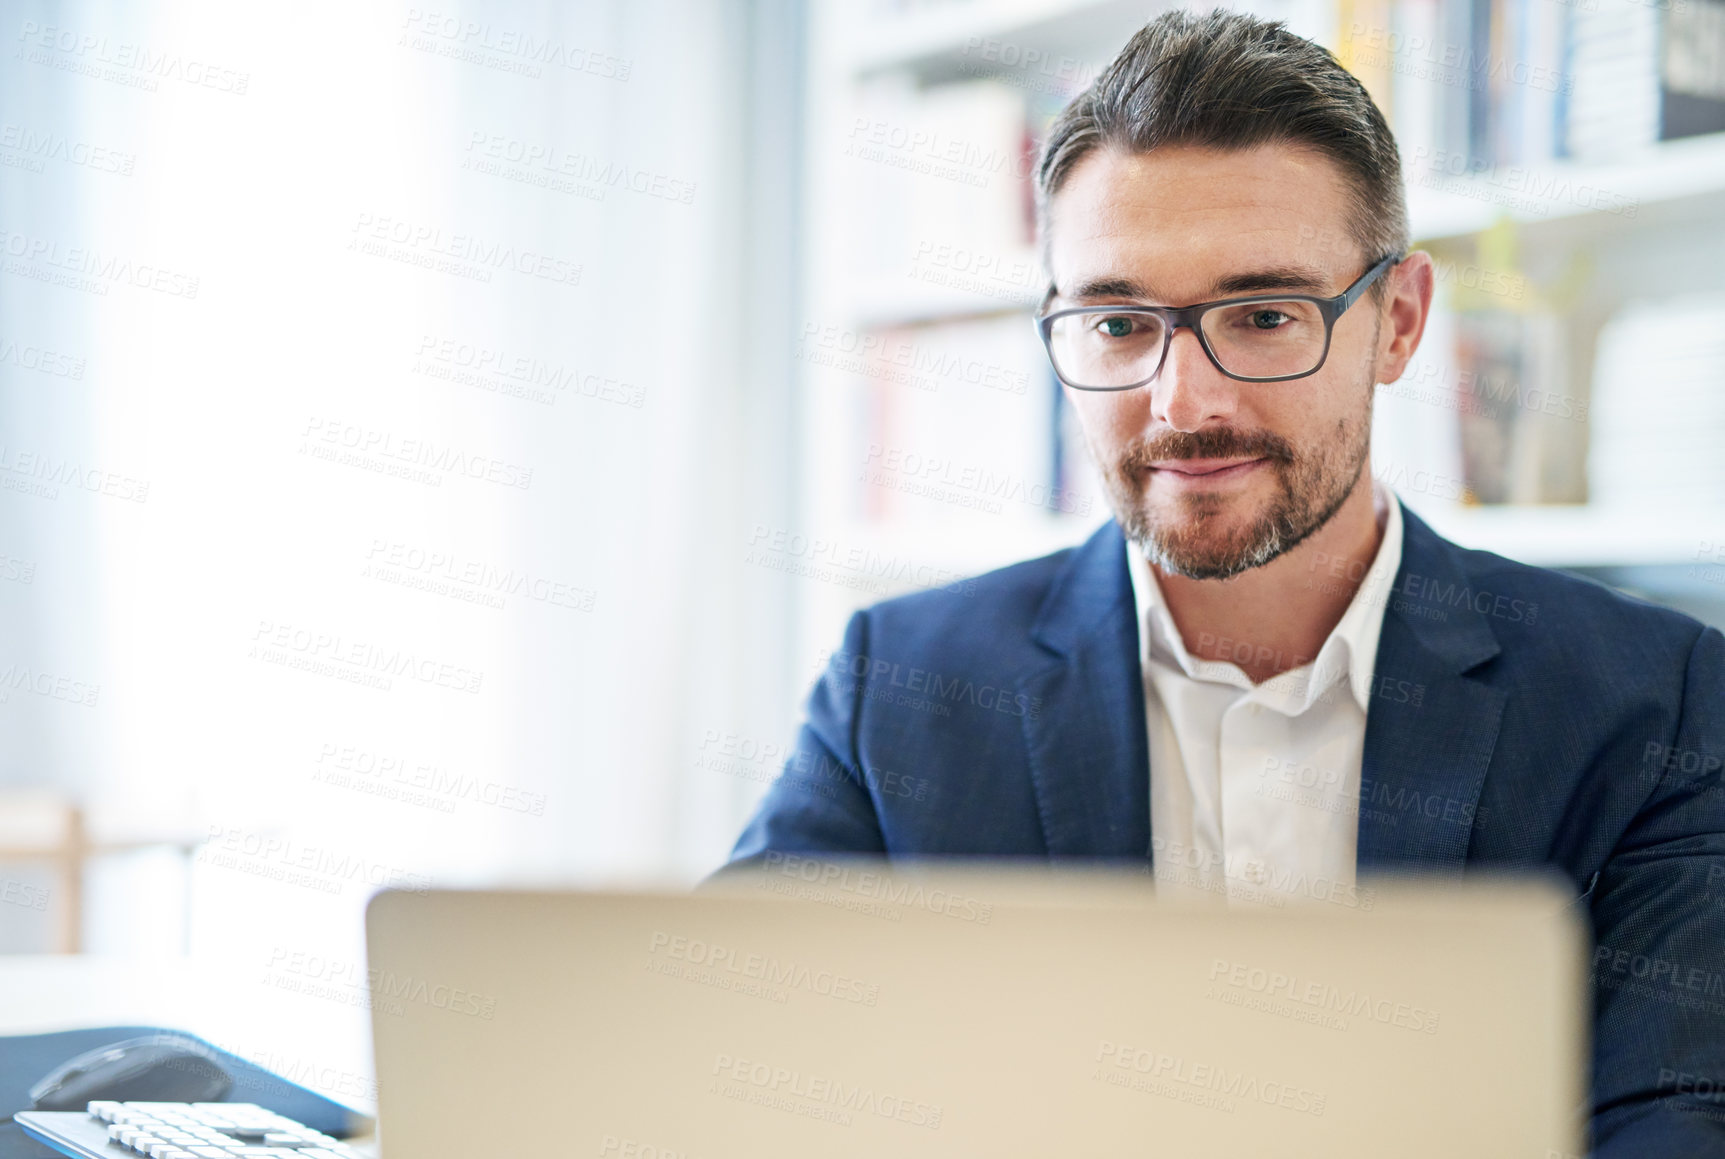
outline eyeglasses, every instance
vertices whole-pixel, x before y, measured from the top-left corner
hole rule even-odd
[[[1057,375],[1067,385],[1080,390],[1128,390],[1150,383],[1159,373],[1176,328],[1192,327],[1206,355],[1221,373],[1241,381],[1272,382],[1307,377],[1321,368],[1327,356],[1334,323],[1382,273],[1402,260],[1394,255],[1384,257],[1335,298],[1304,295],[1267,295],[1226,299],[1179,308],[1112,305],[1081,307],[1039,315],[1035,321]]]

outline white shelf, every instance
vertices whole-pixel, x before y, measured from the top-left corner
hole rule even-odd
[[[1483,549],[1529,564],[1548,567],[1581,567],[1700,563],[1703,543],[1725,543],[1725,515],[1719,509],[1646,511],[1638,508],[1556,506],[1452,507],[1417,511],[1438,533],[1466,547]]]
[[[1535,226],[1556,221],[1578,221],[1605,228],[1637,226],[1686,201],[1725,214],[1725,132],[1661,143],[1609,163],[1554,162],[1524,166],[1502,166],[1484,176],[1435,175],[1442,184],[1432,189],[1420,185],[1426,174],[1416,149],[1403,148],[1412,235],[1420,241],[1437,241],[1475,233],[1506,217],[1519,224]]]

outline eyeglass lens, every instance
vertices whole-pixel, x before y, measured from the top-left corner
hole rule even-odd
[[[1204,312],[1199,323],[1211,352],[1228,373],[1254,379],[1311,373],[1323,361],[1327,329],[1320,308],[1313,302],[1295,299],[1224,305]],[[1051,354],[1062,379],[1074,386],[1100,388],[1123,387],[1143,382],[1156,372],[1166,338],[1165,322],[1151,314],[1097,312],[1066,315],[1053,320],[1050,331]]]

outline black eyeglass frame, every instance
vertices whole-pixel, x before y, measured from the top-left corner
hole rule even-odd
[[[1135,305],[1107,305],[1076,307],[1038,315],[1034,320],[1052,366],[1063,383],[1074,389],[1090,391],[1116,391],[1137,389],[1155,380],[1164,364],[1175,330],[1183,326],[1192,329],[1206,355],[1219,372],[1233,379],[1250,382],[1281,382],[1307,377],[1321,369],[1327,359],[1335,321],[1362,296],[1374,281],[1406,256],[1391,254],[1381,259],[1339,295],[1329,298],[1298,294],[1270,294],[1224,299],[1177,308]],[[1258,377],[1236,374],[1223,367],[1210,345],[1200,324],[1203,314],[1220,307],[1279,301],[1302,301],[1314,303],[1326,323],[1324,347],[1317,362],[1310,370],[1290,375]],[[1051,330],[1054,322],[1062,318],[1083,314],[1138,314],[1158,317],[1164,323],[1164,342],[1155,369],[1143,380],[1128,385],[1108,387],[1082,386],[1068,381],[1061,372],[1053,350]]]

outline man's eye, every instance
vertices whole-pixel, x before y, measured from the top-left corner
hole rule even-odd
[[[1117,338],[1123,338],[1131,335],[1135,327],[1134,319],[1128,316],[1120,316],[1106,316],[1099,318],[1096,324],[1096,329],[1106,337]]]
[[[1254,327],[1261,330],[1269,330],[1277,328],[1290,319],[1288,315],[1279,309],[1263,308],[1252,312],[1249,316],[1249,320]]]

